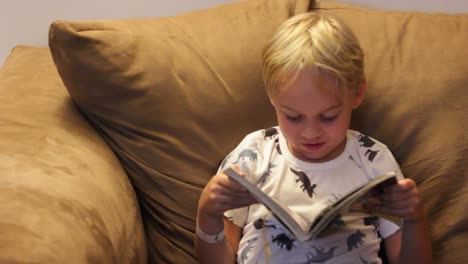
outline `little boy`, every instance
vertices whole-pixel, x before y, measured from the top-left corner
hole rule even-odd
[[[431,263],[431,249],[423,207],[417,185],[410,179],[404,179],[399,167],[391,153],[385,145],[365,135],[349,129],[352,111],[358,107],[364,99],[366,88],[364,72],[363,53],[355,36],[347,26],[335,18],[319,13],[308,13],[293,17],[281,25],[263,52],[263,69],[266,91],[275,110],[279,126],[251,133],[229,154],[220,166],[218,174],[213,177],[204,189],[199,202],[197,220],[196,252],[201,263],[280,263],[381,263],[378,253],[381,238],[385,239],[385,250],[390,263]],[[228,167],[232,167],[268,194],[283,202],[307,219],[311,219],[317,210],[338,199],[351,190],[377,176],[392,171],[399,175],[398,183],[386,189],[379,199],[369,200],[364,211],[352,211],[343,214],[315,239],[303,242],[296,239],[263,205],[256,203],[252,196],[221,171]],[[405,223],[401,227],[392,222],[375,216],[373,212],[401,217]]]

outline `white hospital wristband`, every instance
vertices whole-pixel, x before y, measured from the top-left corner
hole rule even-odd
[[[221,242],[224,238],[225,234],[224,229],[224,227],[222,231],[217,234],[211,235],[207,234],[200,229],[198,225],[196,227],[196,233],[201,240],[208,243],[216,243]]]

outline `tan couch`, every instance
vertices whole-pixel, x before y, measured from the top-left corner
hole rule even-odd
[[[316,3],[305,0],[250,0],[173,17],[156,19],[76,22],[58,21],[51,25],[49,49],[19,46],[13,50],[0,72],[0,263],[145,263],[148,255],[150,263],[196,263],[193,248],[196,207],[200,192],[223,158],[247,132],[273,125],[275,119],[262,86],[259,52],[276,26],[290,16],[307,11],[332,13],[349,23],[361,41],[365,53],[369,92],[364,104],[354,115],[353,127],[387,143],[401,164],[404,173],[418,182],[426,204],[436,263],[468,263],[468,252],[464,249],[468,241],[468,210],[467,146],[466,135],[468,92],[468,14],[452,15],[370,10],[329,1]]]

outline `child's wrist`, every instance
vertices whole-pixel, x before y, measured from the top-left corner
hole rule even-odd
[[[198,224],[197,223],[196,230],[196,235],[203,241],[211,244],[212,243],[218,243],[224,240],[225,235],[224,228],[224,227],[218,232],[214,234],[209,234],[204,231],[200,228]]]
[[[420,207],[416,209],[412,216],[405,219],[404,218],[404,222],[409,223],[413,223],[418,224],[416,223],[426,222],[426,216],[424,208],[421,205]]]
[[[201,222],[206,223],[209,225],[218,225],[223,223],[223,218],[224,214],[215,214],[211,212],[208,210],[204,210],[204,209],[199,207],[197,211],[197,221]]]
[[[203,213],[199,211],[197,217],[196,225],[197,229],[196,231],[202,231],[202,233],[209,235],[215,235],[221,233],[224,229],[224,224],[223,217],[221,216],[213,216],[206,214]]]

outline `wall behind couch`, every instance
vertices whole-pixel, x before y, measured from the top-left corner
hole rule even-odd
[[[0,66],[4,61],[14,46],[19,45],[47,46],[48,28],[51,22],[58,19],[67,20],[121,19],[130,18],[149,18],[173,15],[194,10],[210,7],[230,2],[236,1],[234,0],[131,0],[62,0],[0,0]]]
[[[168,16],[236,1],[236,0],[149,0],[135,0],[131,1],[125,0],[82,0],[78,1],[68,0],[0,0],[0,30],[1,34],[0,41],[0,66],[15,45],[47,46],[47,34],[50,23],[56,19],[75,20],[110,19],[133,18]],[[375,0],[339,0],[343,2],[347,2],[373,8],[405,10],[415,10],[431,12],[462,13],[468,11],[468,0],[462,0]]]

